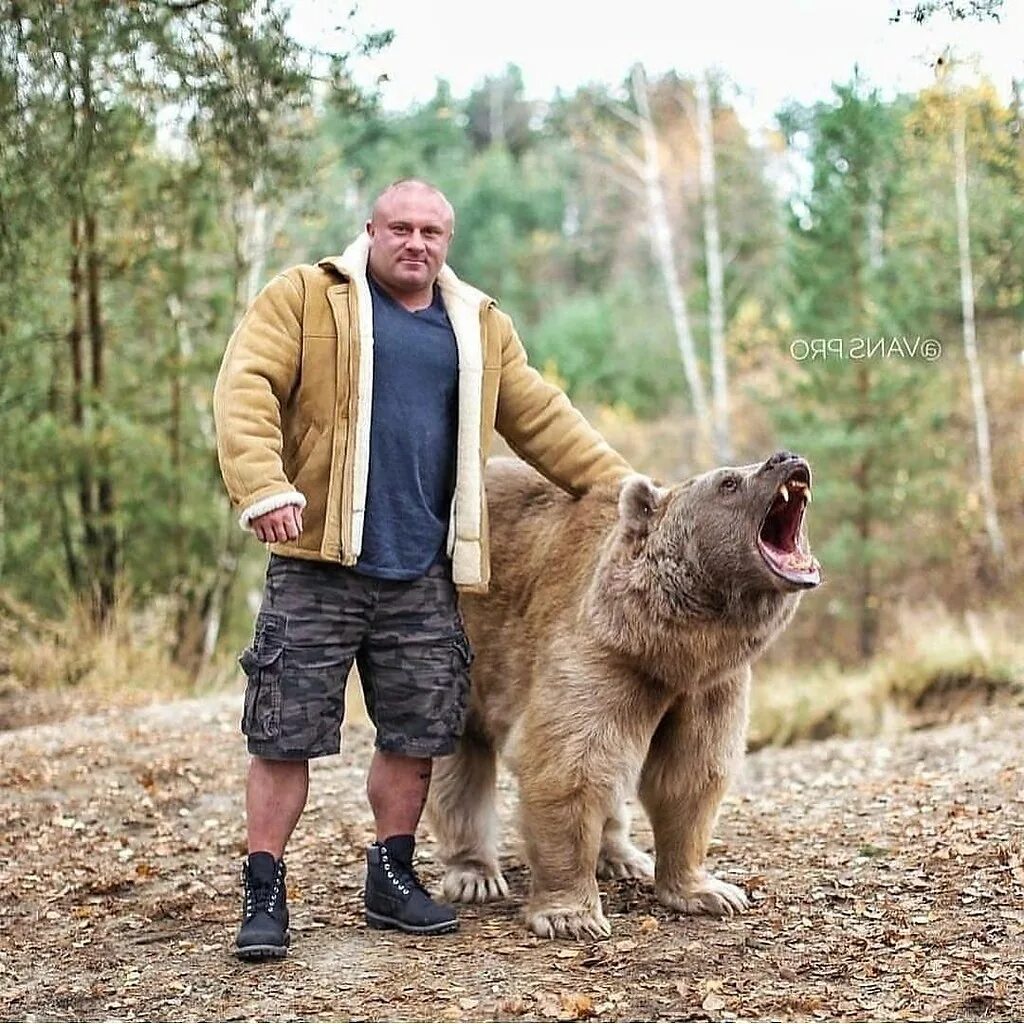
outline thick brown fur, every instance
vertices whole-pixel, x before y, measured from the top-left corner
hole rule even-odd
[[[799,600],[798,589],[771,573],[756,549],[760,521],[788,468],[772,464],[720,469],[664,490],[639,475],[573,499],[516,460],[494,460],[487,469],[487,489],[492,541],[492,582],[488,596],[463,598],[463,613],[475,652],[470,718],[458,751],[436,765],[429,810],[447,868],[443,888],[449,900],[484,900],[508,895],[498,858],[494,787],[497,755],[504,757],[518,781],[523,839],[532,877],[527,926],[540,936],[608,935],[595,877],[654,877],[659,901],[683,913],[731,914],[747,908],[744,891],[707,873],[704,862],[718,808],[744,753],[751,662],[787,624]],[[630,842],[626,800],[637,791],[651,820],[657,863]],[[727,475],[737,484],[722,488]]]

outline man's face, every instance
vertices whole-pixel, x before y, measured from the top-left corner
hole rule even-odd
[[[445,260],[452,235],[452,220],[451,209],[443,197],[433,191],[414,184],[393,189],[378,200],[367,228],[371,241],[368,267],[376,279],[387,288],[400,293],[413,294],[431,288]]]

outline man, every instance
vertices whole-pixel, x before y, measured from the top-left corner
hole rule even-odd
[[[345,681],[354,659],[377,736],[366,787],[378,837],[367,852],[366,919],[370,926],[432,935],[457,928],[454,910],[433,901],[413,872],[414,839],[428,790],[433,758],[452,752],[463,727],[471,654],[457,606],[457,590],[485,591],[489,577],[488,534],[482,475],[495,427],[525,460],[572,494],[631,472],[628,464],[605,443],[562,394],[531,368],[510,320],[489,297],[459,280],[445,262],[453,232],[454,212],[441,192],[420,180],[402,180],[379,195],[364,233],[340,256],[289,269],[271,281],[251,305],[228,344],[214,392],[218,450],[224,480],[242,523],[271,548],[266,587],[252,642],[240,659],[248,677],[242,725],[251,755],[246,801],[249,856],[243,866],[244,908],[235,951],[246,960],[284,956],[288,943],[284,850],[307,800],[309,759],[339,752]]]

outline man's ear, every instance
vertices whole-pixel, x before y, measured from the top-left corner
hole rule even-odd
[[[628,477],[623,481],[618,501],[619,520],[627,536],[638,541],[643,540],[648,534],[656,511],[665,494],[646,476],[636,474]]]

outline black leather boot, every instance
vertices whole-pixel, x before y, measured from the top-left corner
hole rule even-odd
[[[258,852],[249,855],[242,867],[243,901],[242,920],[236,940],[235,952],[240,959],[251,960],[281,958],[286,955],[290,939],[288,928],[289,919],[285,885],[286,867],[283,859],[278,862],[269,852]]]
[[[415,841],[412,835],[391,836],[383,842],[376,842],[367,849],[367,871],[365,891],[366,922],[371,928],[394,929],[417,934],[439,934],[458,930],[458,920],[452,907],[434,901],[418,879],[412,866]]]

